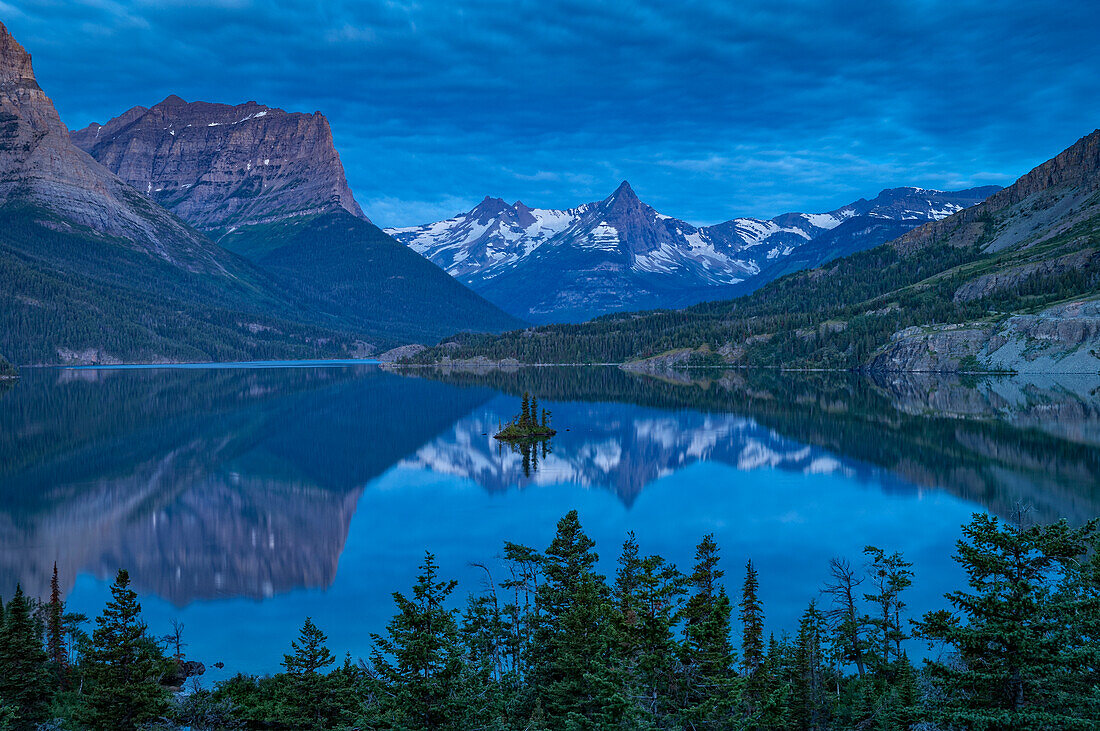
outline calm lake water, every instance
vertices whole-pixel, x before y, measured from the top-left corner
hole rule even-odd
[[[694,378],[657,379],[610,368],[522,369],[514,373],[397,375],[375,366],[341,365],[282,368],[31,370],[0,395],[0,593],[7,597],[18,582],[30,593],[48,594],[50,570],[56,560],[70,607],[94,617],[101,611],[117,568],[129,569],[152,631],[161,635],[174,617],[184,622],[189,657],[227,666],[204,676],[208,682],[238,671],[274,672],[307,614],[328,634],[335,655],[364,656],[394,610],[390,592],[409,589],[425,550],[435,552],[444,574],[460,580],[460,592],[480,591],[495,563],[504,539],[545,548],[561,515],[576,508],[610,575],[626,532],[634,530],[643,550],[662,554],[689,571],[694,545],[708,532],[720,542],[730,593],[737,593],[747,559],[758,565],[770,631],[789,631],[826,578],[829,557],[844,556],[859,564],[865,544],[904,552],[918,572],[909,599],[915,614],[941,605],[942,594],[963,581],[951,557],[961,524],[979,510],[1006,516],[1023,503],[1039,521],[1065,517],[1077,524],[1100,513],[1100,382],[1081,378],[965,381],[906,376],[876,381],[840,375],[801,377],[767,373],[696,373]],[[525,389],[550,410],[559,433],[535,462],[496,444],[490,434],[517,411]]]

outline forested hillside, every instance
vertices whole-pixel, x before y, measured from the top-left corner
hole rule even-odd
[[[286,219],[269,224],[243,227],[219,238],[220,245],[247,258],[280,283],[282,290],[291,292],[320,311],[329,313],[346,328],[359,332],[376,343],[393,344],[412,342],[433,343],[454,332],[470,330],[498,332],[522,324],[366,220],[339,208],[323,214]]]
[[[1051,306],[1095,298],[1100,280],[1100,130],[979,205],[921,227],[881,247],[842,258],[818,269],[792,274],[734,301],[703,304],[683,311],[658,311],[609,316],[584,324],[548,326],[494,337],[461,335],[441,348],[420,354],[419,360],[461,359],[481,355],[493,359],[515,358],[524,362],[621,362],[661,356],[683,363],[731,363],[758,366],[854,368],[876,365],[904,370],[914,365],[912,357],[885,354],[888,345],[934,334],[946,344],[922,342],[913,350],[945,350],[927,369],[955,370],[1011,367],[1027,360],[1030,348],[1049,347],[1057,357],[1070,357],[1085,370],[1099,330],[1092,316]],[[990,346],[1008,343],[1019,358],[1006,360]],[[1084,326],[1064,329],[1059,324],[1069,316]],[[1053,319],[1052,333],[1040,332]]]
[[[234,267],[236,276],[218,276],[190,270],[171,261],[155,259],[119,240],[69,222],[41,208],[8,205],[0,210],[0,349],[17,363],[94,362],[145,362],[313,357],[351,353],[357,338],[336,332],[323,313],[296,307],[291,300],[280,296],[276,285],[235,255],[223,252],[223,264]]]

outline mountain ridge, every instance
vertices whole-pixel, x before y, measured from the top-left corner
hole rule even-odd
[[[700,304],[679,312],[650,311],[603,317],[579,326],[545,326],[495,338],[457,337],[447,347],[421,352],[416,360],[443,362],[475,357],[533,362],[639,362],[634,367],[652,371],[674,366],[734,364],[753,367],[956,372],[960,371],[1097,372],[1100,368],[1100,164],[1100,133],[1098,129],[979,205],[927,223],[880,246],[833,260],[823,266],[787,275],[737,299]]]
[[[607,198],[568,209],[541,209],[488,196],[470,211],[432,224],[387,229],[388,233],[436,263],[481,294],[516,315],[535,322],[576,321],[621,310],[684,306],[748,291],[784,273],[782,262],[797,261],[797,268],[815,265],[839,255],[877,245],[927,220],[942,217],[979,201],[998,188],[992,186],[945,193],[915,188],[885,189],[873,200],[862,199],[823,214],[785,213],[768,220],[740,218],[701,228],[658,212],[640,199],[626,180]],[[834,231],[828,247],[813,247],[814,240]],[[536,289],[526,285],[537,275],[544,285]]]

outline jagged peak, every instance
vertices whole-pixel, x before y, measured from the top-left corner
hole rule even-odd
[[[612,198],[624,198],[631,199],[629,198],[637,199],[636,195],[628,181],[623,180],[617,188],[612,194]]]
[[[187,105],[188,102],[176,94],[171,94],[158,104],[156,106],[160,107],[169,106],[174,106]]]
[[[38,87],[34,74],[30,55],[8,30],[4,24],[0,22],[0,89],[10,85]]]

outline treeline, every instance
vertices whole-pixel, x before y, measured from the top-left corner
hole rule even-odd
[[[125,571],[120,571],[109,602],[90,637],[81,628],[85,618],[65,612],[55,581],[50,602],[40,604],[17,593],[4,608],[0,647],[0,728],[397,729],[1094,729],[1100,722],[1100,543],[1096,524],[1030,526],[978,514],[963,529],[956,558],[968,577],[966,588],[945,595],[947,607],[910,620],[905,596],[914,574],[904,556],[868,546],[858,566],[839,558],[829,562],[829,582],[809,601],[794,634],[768,632],[757,570],[749,561],[734,597],[727,592],[719,548],[709,535],[698,544],[691,573],[683,573],[660,556],[644,555],[633,535],[626,537],[612,578],[598,574],[596,549],[573,511],[559,521],[554,539],[545,551],[505,542],[499,576],[485,564],[486,588],[454,607],[455,582],[441,578],[430,553],[410,594],[394,593],[396,612],[366,659],[336,661],[321,630],[308,618],[283,659],[283,673],[261,677],[245,675],[172,697],[165,684],[178,681],[183,663],[180,628],[159,642],[148,633]],[[928,643],[930,658],[916,667],[907,654],[915,642]]]

